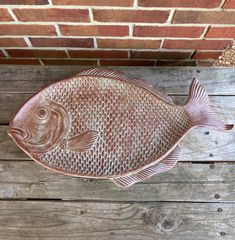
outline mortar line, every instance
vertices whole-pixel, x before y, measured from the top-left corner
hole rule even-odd
[[[8,12],[14,20],[16,22],[18,22],[18,18],[16,16],[13,12],[12,9],[8,8],[7,7]]]
[[[206,27],[205,28],[201,36],[202,40],[203,39],[205,38],[208,31],[209,31],[210,25],[209,25]]]
[[[141,26],[168,26],[191,27],[205,27],[209,24],[214,27],[234,27],[234,24],[230,24],[202,23],[178,23],[170,24],[166,22],[164,23],[157,23],[149,22],[151,23],[141,22],[134,22],[134,25],[135,24]],[[58,21],[55,23],[60,24],[72,26],[101,25],[116,26],[114,25],[121,26],[128,26],[128,25],[133,23],[133,22],[93,22],[95,23],[87,22],[64,22]],[[19,21],[15,22],[3,21],[2,20],[1,25],[48,25],[52,25],[56,22],[49,22],[45,21],[41,22],[37,21],[33,21],[23,22]]]
[[[23,37],[25,41],[29,48],[32,48],[33,47],[30,40],[28,39],[30,38],[25,36]]]
[[[133,23],[134,24],[129,24],[129,37],[133,38],[134,37],[133,33],[134,35],[134,30],[135,24]]]
[[[88,8],[90,21],[92,23],[94,23],[93,12],[92,8],[90,7]]]
[[[55,22],[54,25],[55,29],[57,34],[58,35],[54,37],[58,37],[57,36],[59,37],[63,36],[62,35],[58,24]],[[46,36],[45,35],[45,37],[46,37]]]
[[[201,36],[196,38],[183,37],[146,37],[128,36],[122,36],[124,37],[118,36],[95,36],[95,37],[99,39],[118,40],[129,40],[131,39],[148,41],[149,40],[161,40],[164,38],[164,39],[173,40],[196,40],[232,40],[235,38],[206,38],[202,39]],[[65,38],[70,39],[87,39],[94,38],[94,36],[64,36],[65,35],[57,36],[38,36],[20,35],[3,35],[5,36],[0,36],[0,38],[21,38],[25,37],[36,38],[55,39]]]
[[[127,58],[129,57],[121,58],[88,58],[69,58],[64,58],[66,57],[60,58],[46,58],[24,57],[11,57],[11,59],[31,59],[52,60],[121,60],[127,60],[140,61],[144,60],[145,61],[153,61],[157,59],[153,58],[143,58],[139,59],[135,58]],[[193,60],[195,59],[191,59],[187,58],[183,59],[172,58],[172,59],[161,58],[158,60],[165,61],[180,61],[178,62],[184,61]],[[206,61],[209,61],[207,60],[203,59]]]
[[[63,47],[57,48],[59,47],[35,47],[32,49],[37,50],[50,50],[50,49],[54,51],[55,50],[62,51],[66,49],[71,50],[76,50],[91,51],[98,50],[94,48],[79,48]],[[122,48],[118,49],[110,48],[99,48],[99,50],[106,51],[125,51],[132,50],[140,52],[150,51],[153,52],[158,52],[160,49],[146,49],[128,48],[129,49]],[[196,49],[169,49],[165,48],[160,50],[164,50],[164,52],[189,52],[194,50]],[[0,48],[2,50],[6,49],[6,50],[10,49],[23,50],[33,50],[28,47],[6,47],[4,48]],[[200,49],[196,51],[205,52],[220,52],[224,50],[222,49],[214,49],[216,50],[210,49]]]
[[[196,50],[192,51],[192,52],[190,56],[190,58],[191,60],[195,54],[196,54],[197,50]],[[195,60],[197,59],[192,59],[194,60]]]
[[[43,61],[40,59],[38,59],[41,65],[44,65]]]
[[[6,58],[10,58],[10,56],[5,49],[1,49]]]
[[[53,6],[52,0],[48,0],[49,5],[47,6]]]
[[[93,39],[94,47],[94,49],[98,49],[97,38],[95,36]]]
[[[159,48],[160,50],[163,49],[163,45],[165,40],[165,38],[162,38],[162,40]]]
[[[65,54],[66,52],[67,58],[71,59],[70,58],[70,55],[69,54],[68,49],[65,49]],[[66,59],[65,57],[64,59]]]
[[[64,50],[66,49],[71,50],[96,50],[95,48],[91,48],[67,47],[33,47],[34,50]],[[157,48],[144,48],[140,49],[136,48],[99,48],[99,50],[109,50],[116,51],[123,50],[128,51],[126,50],[145,51],[157,51],[161,49]],[[162,48],[161,50],[172,52],[176,51],[180,51],[185,52],[195,50],[194,48],[183,49],[179,48],[174,49],[168,48]],[[21,50],[32,50],[32,48],[26,47],[5,47],[5,49],[10,50],[8,49]],[[197,49],[200,51],[223,51],[224,49],[220,48],[222,49]]]
[[[128,50],[127,53],[128,54],[127,57],[129,59],[131,59],[131,50]]]
[[[51,4],[43,5],[11,5],[7,4],[9,5],[4,5],[0,6],[0,10],[1,8],[20,9],[69,9],[80,9],[85,10],[92,6],[82,5],[49,5]],[[132,11],[138,10],[155,11],[153,10],[160,11],[169,11],[173,9],[175,9],[175,7],[151,7],[131,6],[127,7],[115,6],[93,6],[92,8],[96,10],[134,10]],[[177,10],[184,11],[198,11],[203,12],[214,11],[218,12],[221,11],[221,4],[219,7],[213,8],[205,8],[181,7],[177,7]],[[231,12],[235,12],[235,9],[223,9],[223,11]]]
[[[134,0],[133,3],[133,8],[136,9],[138,8],[138,0]]]
[[[176,9],[172,9],[174,10],[171,10],[168,18],[166,22],[166,23],[171,24],[175,13],[176,11]]]
[[[222,1],[219,7],[222,8],[223,8],[227,0],[222,0]]]

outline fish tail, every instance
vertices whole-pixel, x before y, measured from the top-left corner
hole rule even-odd
[[[190,91],[188,99],[185,105],[183,106],[186,111],[189,115],[191,119],[192,126],[209,126],[219,130],[229,130],[233,128],[234,124],[226,124],[217,118],[216,114],[211,110],[209,98],[205,90],[195,78],[192,82],[190,87]]]

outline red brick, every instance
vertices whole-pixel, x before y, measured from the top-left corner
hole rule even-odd
[[[196,62],[193,60],[189,60],[191,61],[157,61],[157,66],[196,66]]]
[[[60,28],[62,35],[71,36],[128,36],[129,34],[129,27],[127,26],[99,25],[86,25],[80,26],[64,25],[60,25]]]
[[[169,26],[166,27],[162,26],[135,26],[134,31],[134,36],[141,37],[178,37],[193,38],[197,38],[201,36],[205,28],[203,27],[193,27]]]
[[[93,43],[93,39],[89,38],[80,39],[72,38],[30,38],[30,40],[33,46],[36,47],[75,47],[90,48],[94,46]]]
[[[179,52],[171,51],[173,52],[167,51],[131,51],[131,58],[136,59],[186,59],[190,58],[192,52],[191,51],[185,52]]]
[[[146,40],[128,39],[97,39],[98,47],[101,48],[116,48],[122,49],[120,48],[133,49],[155,49],[160,47],[161,41],[162,40]]]
[[[155,61],[151,61],[137,60],[100,60],[100,65],[103,66],[153,66],[155,65]]]
[[[59,60],[55,59],[51,60],[44,59],[46,60],[42,60],[42,62],[46,65],[87,65],[85,66],[93,65],[97,65],[97,61],[95,60],[73,60],[69,59]]]
[[[25,47],[27,46],[23,38],[0,38],[0,47]]]
[[[219,51],[217,52],[211,51],[213,52],[202,51],[198,51],[194,54],[193,59],[207,59],[205,60],[212,59],[218,59],[218,58],[221,54],[223,52]]]
[[[24,57],[22,58],[66,58],[67,56],[65,52],[66,51],[58,50],[46,50],[28,49],[9,49],[7,50],[8,54],[12,57],[20,58]]]
[[[40,65],[40,64],[39,60],[33,59],[0,59],[0,64],[5,64],[20,65]]]
[[[154,10],[148,11],[150,10],[93,10],[94,18],[95,21],[106,22],[135,22],[156,23],[162,23],[166,22],[169,15],[169,11],[160,11]]]
[[[60,9],[56,8],[50,9],[34,9],[30,8],[32,9],[14,9],[13,11],[19,20],[25,22],[29,21],[38,22],[90,22],[89,15],[89,13],[87,9]]]
[[[0,0],[0,5],[46,5],[48,4],[48,0]]]
[[[206,35],[206,38],[235,38],[235,27],[211,27]]]
[[[176,12],[173,19],[173,23],[196,23],[215,24],[234,24],[235,22],[235,16],[234,12],[229,12],[219,11],[221,12],[215,11],[202,11],[204,12],[198,11],[176,11]]]
[[[54,26],[46,25],[36,25],[18,24],[5,24],[0,26],[0,35],[19,35],[38,36],[50,36],[57,35]]]
[[[213,66],[214,62],[215,61],[197,61],[197,65],[200,66],[204,66],[205,67],[209,66]]]
[[[163,48],[172,49],[187,49],[211,50],[221,50],[226,48],[230,43],[230,41],[228,40],[165,40],[164,43]]]
[[[128,58],[128,52],[126,51],[104,50],[69,50],[69,56],[72,58]]]
[[[133,6],[133,0],[53,0],[53,4],[56,5],[73,5],[90,6],[117,6],[128,7]]]
[[[0,21],[14,21],[13,18],[12,18],[7,10],[8,9],[0,9]]]
[[[180,7],[199,8],[213,8],[218,7],[220,6],[221,0],[199,0],[195,1],[185,0],[147,0],[139,0],[139,6],[146,7],[175,7],[179,8]]]
[[[223,7],[223,8],[234,9],[235,9],[235,1],[233,0],[227,0],[224,6]]]

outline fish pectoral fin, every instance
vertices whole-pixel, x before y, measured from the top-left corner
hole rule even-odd
[[[90,130],[92,131],[87,131],[64,141],[64,148],[67,149],[74,151],[84,152],[90,149],[96,142],[98,138],[98,132],[96,131]]]
[[[177,145],[171,153],[159,162],[158,162],[155,164],[148,167],[147,168],[136,173],[128,176],[120,177],[110,180],[117,185],[121,187],[128,187],[138,182],[146,180],[150,178],[150,177],[159,173],[167,171],[174,167],[177,162],[180,152],[180,147]]]

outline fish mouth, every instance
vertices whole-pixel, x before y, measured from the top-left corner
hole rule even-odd
[[[15,127],[9,127],[7,131],[10,136],[17,135],[15,136],[20,136],[21,138],[26,139],[28,136],[27,132],[25,132],[27,131],[21,128]]]

